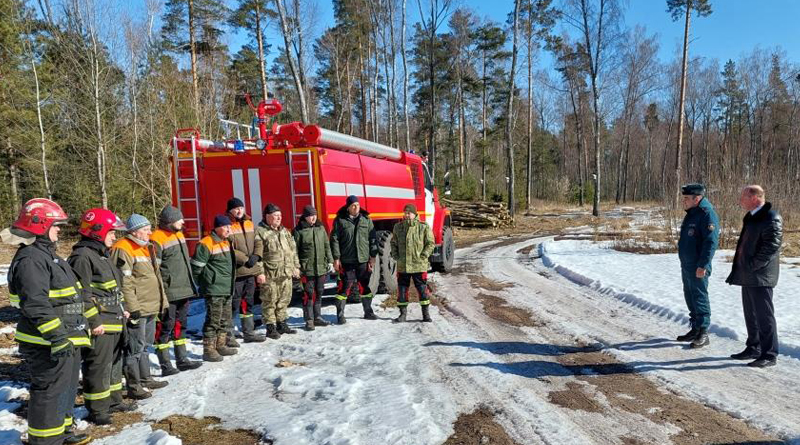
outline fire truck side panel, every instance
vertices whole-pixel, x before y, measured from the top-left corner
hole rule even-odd
[[[347,197],[351,195],[359,196],[360,204],[370,212],[369,204],[364,192],[364,185],[360,165],[359,156],[355,154],[324,149],[318,149],[319,153],[319,176],[317,180],[322,198],[322,209],[317,209],[329,233],[337,212],[346,202]]]

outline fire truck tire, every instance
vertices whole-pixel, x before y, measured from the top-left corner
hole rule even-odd
[[[438,272],[448,273],[453,269],[455,249],[455,244],[454,242],[452,228],[448,226],[444,226],[442,234],[442,247],[441,254],[442,262],[437,262],[432,264],[434,270]]]
[[[391,256],[391,243],[392,233],[389,231],[378,231],[376,234],[377,240],[378,254],[370,281],[370,288],[377,293],[392,293],[396,291],[397,287],[396,266],[396,262]]]

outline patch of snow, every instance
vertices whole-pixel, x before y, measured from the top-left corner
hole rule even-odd
[[[14,333],[16,330],[16,324],[8,324],[8,325],[1,327],[0,328],[0,335],[3,334]]]
[[[28,395],[28,389],[16,382],[0,381],[0,443],[12,445],[22,445],[21,436],[27,429],[27,422],[13,413],[22,405],[21,403],[13,400],[23,398]]]
[[[128,444],[132,445],[136,444],[147,445],[182,445],[182,440],[169,434],[162,430],[153,430],[150,425],[143,423],[138,423],[127,427],[116,435],[92,441],[93,445],[105,445]]]
[[[611,250],[611,242],[594,242],[565,240],[540,243],[540,254],[545,265],[554,269],[569,280],[659,316],[688,326],[689,318],[683,294],[679,260],[677,254],[642,255]],[[743,342],[747,336],[741,306],[741,287],[728,285],[724,282],[731,270],[731,264],[725,261],[726,257],[732,255],[732,251],[719,251],[713,260],[709,286],[711,310],[711,325],[709,331],[719,336],[726,337]],[[775,289],[774,302],[781,353],[796,358],[800,358],[800,299],[794,297],[800,293],[800,272],[782,264],[780,281]]]
[[[7,278],[9,267],[10,269],[10,265],[6,264],[4,265],[0,265],[0,286],[6,286],[8,283],[8,276]]]

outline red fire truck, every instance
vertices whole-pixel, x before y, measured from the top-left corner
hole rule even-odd
[[[420,156],[383,145],[318,127],[297,122],[267,128],[270,118],[281,111],[280,103],[272,98],[253,108],[257,115],[258,137],[217,141],[205,140],[196,129],[179,129],[172,140],[172,203],[184,213],[186,223],[185,234],[192,252],[196,243],[211,229],[214,216],[225,211],[226,201],[233,196],[242,199],[256,224],[262,220],[262,210],[269,202],[278,205],[284,212],[283,224],[291,230],[296,224],[304,206],[310,204],[316,206],[321,221],[329,232],[338,210],[344,205],[347,195],[358,195],[362,207],[369,212],[377,232],[379,252],[370,287],[390,292],[396,289],[395,263],[390,256],[390,243],[393,225],[402,219],[404,204],[414,203],[419,210],[419,218],[432,227],[437,246],[430,259],[432,270],[446,272],[452,269],[455,249],[449,210],[442,206],[426,166]]]

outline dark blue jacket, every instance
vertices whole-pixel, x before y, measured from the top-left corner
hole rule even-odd
[[[703,268],[710,272],[712,259],[718,246],[719,234],[719,219],[712,205],[707,199],[703,198],[697,206],[688,210],[682,224],[678,246],[680,263],[683,268],[690,269]]]

